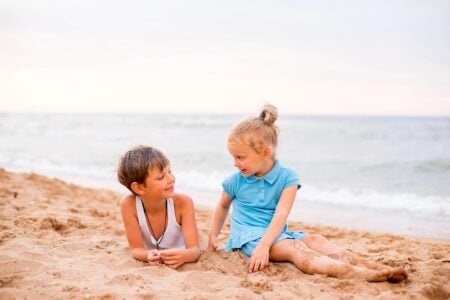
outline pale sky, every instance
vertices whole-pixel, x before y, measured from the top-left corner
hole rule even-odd
[[[383,1],[303,1],[285,0],[231,1],[69,0],[0,0],[0,112],[197,113],[254,113],[265,102],[274,103],[282,113],[309,115],[401,115],[450,116],[450,1],[429,0]]]

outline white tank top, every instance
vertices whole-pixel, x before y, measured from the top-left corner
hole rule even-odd
[[[167,227],[160,241],[159,245],[160,249],[181,248],[185,248],[184,240],[182,231],[181,226],[177,223],[174,206],[173,199],[169,198],[167,201]],[[148,227],[143,205],[141,198],[137,195],[135,199],[137,214],[145,249],[149,250],[156,249],[156,240],[151,233]]]

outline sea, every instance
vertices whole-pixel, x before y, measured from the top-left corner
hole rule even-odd
[[[400,117],[370,117],[298,116],[279,116],[277,123],[280,129],[277,157],[282,164],[292,167],[298,172],[302,184],[288,220],[375,232],[384,232],[409,236],[436,238],[450,240],[450,118]],[[140,114],[12,114],[2,113],[0,117],[0,167],[10,171],[23,172],[34,172],[90,187],[107,188],[126,194],[127,190],[116,181],[116,166],[121,155],[130,148],[137,145],[151,145],[163,151],[171,161],[171,168],[177,179],[176,190],[192,196],[197,207],[212,209],[216,206],[222,190],[221,183],[224,178],[236,170],[226,147],[226,138],[231,128],[235,123],[248,117],[244,115]]]

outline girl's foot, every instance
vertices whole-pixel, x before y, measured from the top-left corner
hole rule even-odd
[[[406,272],[403,267],[394,267],[396,268],[392,268],[392,274],[388,279],[387,281],[393,283],[398,283],[403,281],[407,279],[408,277],[407,273]]]
[[[376,270],[368,269],[357,267],[355,267],[355,271],[349,273],[346,277],[351,278],[362,278],[369,282],[380,282],[387,281],[393,283],[398,283],[404,281],[407,277],[407,275],[403,268],[400,267],[396,268],[391,268],[383,270]]]

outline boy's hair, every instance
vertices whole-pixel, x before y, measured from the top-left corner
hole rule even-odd
[[[241,143],[254,149],[258,154],[267,146],[271,146],[274,154],[278,143],[279,128],[274,124],[278,117],[278,112],[276,107],[269,104],[263,106],[258,117],[250,118],[239,123],[233,128],[228,138],[228,142],[231,143],[236,142]]]
[[[148,146],[140,145],[129,150],[120,158],[117,170],[118,181],[127,188],[134,194],[135,194],[131,187],[132,182],[143,184],[148,175],[148,171],[156,167],[162,170],[169,164],[169,161],[165,155],[158,149]]]

